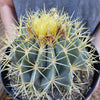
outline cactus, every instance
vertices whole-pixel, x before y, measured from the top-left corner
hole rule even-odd
[[[5,71],[6,69],[8,72],[6,78],[10,77],[16,79],[16,80],[15,84],[10,84],[11,88],[15,87],[17,88],[14,94],[16,98],[20,94],[25,97],[29,100],[42,100],[40,99],[45,100],[45,99],[52,100],[52,99],[55,95],[54,91],[55,87],[57,92],[58,91],[61,96],[62,99],[67,99],[64,97],[69,96],[71,96],[73,91],[74,92],[79,93],[82,97],[81,89],[80,85],[85,84],[87,83],[82,83],[80,77],[75,73],[79,71],[88,73],[87,74],[87,79],[89,76],[89,74],[95,70],[93,66],[93,64],[97,62],[93,53],[96,50],[89,44],[91,41],[88,30],[87,31],[83,24],[82,26],[82,21],[78,21],[78,19],[72,20],[72,16],[68,16],[67,14],[63,12],[59,12],[55,9],[50,9],[52,10],[48,11],[44,10],[35,12],[27,12],[27,17],[21,17],[20,19],[20,23],[18,27],[16,27],[16,37],[13,42],[7,42],[11,40],[8,40],[4,41],[7,45],[3,48],[9,47],[10,50],[5,52],[10,54],[5,54],[3,58],[3,66],[1,72]],[[87,52],[87,47],[91,47],[91,51]],[[65,93],[62,92],[60,88],[63,88],[65,91]],[[76,77],[76,82],[74,81],[74,77]]]

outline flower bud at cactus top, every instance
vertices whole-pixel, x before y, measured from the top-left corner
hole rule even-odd
[[[88,34],[88,31],[82,32],[85,28],[84,25],[80,26],[81,22],[75,19],[76,20],[71,20],[72,17],[70,17],[62,12],[61,14],[53,9],[48,12],[44,10],[40,12],[29,13],[26,18],[21,20],[20,25],[17,29],[17,34],[16,38],[10,46],[10,50],[9,55],[5,55],[6,61],[4,58],[4,61],[2,71],[8,70],[8,72],[12,72],[6,76],[9,78],[9,77],[13,76],[12,79],[17,79],[14,84],[14,85],[11,83],[12,88],[15,87],[17,91],[14,91],[15,96],[21,95],[28,98],[29,100],[34,99],[32,100],[45,99],[43,98],[51,99],[55,96],[56,92],[54,93],[56,87],[56,90],[60,94],[60,99],[70,95],[74,92],[78,93],[78,94],[82,95],[80,91],[81,87],[79,87],[83,84],[77,72],[86,72],[87,74],[87,79],[89,76],[90,72],[94,72],[93,64],[96,63],[95,57],[92,53],[96,50],[88,43],[90,42],[89,35],[85,36],[85,33]],[[92,51],[87,52],[86,48],[90,46]],[[65,92],[64,94],[61,89],[62,87]],[[76,78],[76,81],[74,81],[74,78]],[[20,26],[23,25],[24,23],[24,26]]]
[[[54,35],[56,32],[57,34],[57,30],[58,26],[57,20],[54,19],[53,16],[48,15],[50,14],[44,14],[46,15],[41,15],[39,19],[39,17],[34,18],[32,25],[32,28],[38,36],[43,37],[45,37],[47,34]]]

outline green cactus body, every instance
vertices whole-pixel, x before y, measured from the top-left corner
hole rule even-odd
[[[90,57],[91,53],[92,52],[87,52],[86,47],[91,46],[87,43],[89,42],[89,37],[88,35],[86,40],[86,36],[81,34],[81,32],[86,28],[78,26],[82,23],[75,20],[74,22],[70,20],[69,21],[70,17],[67,18],[65,15],[63,16],[66,20],[66,26],[65,28],[66,30],[64,34],[61,25],[59,30],[59,32],[54,35],[55,40],[50,37],[51,41],[47,39],[46,41],[42,41],[45,37],[41,39],[40,38],[39,36],[36,36],[33,29],[29,27],[23,26],[25,27],[20,30],[19,29],[20,36],[17,36],[15,40],[13,42],[11,46],[10,53],[8,56],[10,61],[9,68],[10,71],[13,71],[11,75],[15,75],[16,74],[18,79],[16,85],[19,87],[17,91],[18,91],[18,95],[22,92],[23,96],[28,96],[30,99],[37,100],[44,97],[44,96],[48,99],[50,99],[49,91],[51,88],[52,92],[52,96],[53,94],[53,87],[56,87],[59,92],[59,93],[62,97],[63,98],[66,94],[67,96],[67,91],[71,96],[72,91],[80,93],[80,89],[78,85],[77,87],[73,80],[73,76],[77,78],[77,84],[81,80],[76,73],[76,71],[86,71],[87,73],[88,74],[93,71],[92,64],[94,63],[93,60],[93,56]],[[66,91],[65,95],[60,91],[60,87],[63,87]],[[28,23],[28,17],[27,20],[23,23],[27,23],[31,26],[32,22]],[[64,22],[62,21],[63,17],[61,20],[62,27]],[[31,33],[32,34],[34,35],[35,38],[30,38],[32,37]],[[31,29],[30,31],[28,30]]]

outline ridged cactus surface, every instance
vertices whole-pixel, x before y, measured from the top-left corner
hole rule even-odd
[[[93,72],[94,68],[93,69],[93,64],[96,62],[95,57],[93,54],[94,50],[94,48],[88,43],[92,40],[90,40],[88,31],[83,31],[87,29],[82,24],[82,20],[81,22],[76,19],[72,21],[72,16],[70,17],[66,14],[63,12],[58,13],[56,9],[51,9],[51,10],[47,12],[46,10],[34,12],[29,12],[27,13],[27,17],[22,17],[20,20],[20,24],[16,29],[16,37],[14,41],[10,43],[7,43],[8,39],[6,42],[10,48],[9,55],[5,55],[3,61],[4,61],[2,71],[6,70],[11,73],[7,75],[6,79],[12,76],[16,78],[17,80],[15,85],[11,85],[11,87],[17,87],[16,91],[15,92],[15,96],[21,95],[26,97],[30,100],[39,100],[37,99],[42,100],[46,98],[49,100],[53,100],[54,93],[54,89],[55,87],[58,92],[64,100],[66,96],[72,94],[72,92],[76,92],[82,95],[80,91],[81,89],[80,85],[84,84],[86,83],[81,83],[81,79],[80,78],[77,74],[76,72],[85,72],[87,73],[87,77],[89,77],[89,73]],[[61,89],[59,88],[63,87],[66,92],[62,93]],[[91,47],[91,51],[87,52],[87,47]],[[74,81],[74,77],[76,77],[76,82]],[[88,34],[87,36],[85,35]]]

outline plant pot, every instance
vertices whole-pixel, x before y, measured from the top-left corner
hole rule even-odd
[[[90,97],[94,90],[99,80],[100,75],[100,64],[98,63],[99,64],[94,64],[94,68],[98,70],[99,70],[99,72],[96,71],[94,72],[93,81],[90,87],[89,88],[88,92],[84,94],[85,99],[83,98],[82,100],[86,100]],[[7,75],[8,71],[4,71],[0,73],[1,78],[1,82],[4,88],[7,92],[7,93],[17,100],[22,100],[18,97],[14,97],[13,90],[12,92],[11,87],[7,87],[7,85],[10,83],[7,77],[6,79],[5,76]],[[7,50],[5,52],[6,55],[9,55],[10,48],[7,48]],[[94,54],[97,55],[98,55],[98,53],[96,50]],[[99,57],[95,58],[99,61],[100,61]],[[2,68],[2,62],[1,64],[1,70]],[[90,48],[87,49],[90,50]]]

